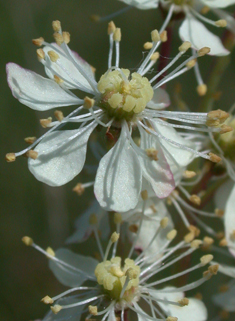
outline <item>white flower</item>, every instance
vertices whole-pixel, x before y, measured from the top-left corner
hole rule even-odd
[[[177,288],[164,284],[204,266],[212,260],[213,256],[209,254],[202,256],[199,263],[178,273],[169,275],[163,278],[157,277],[157,282],[154,276],[194,252],[201,244],[201,240],[195,240],[190,243],[184,240],[168,248],[176,234],[176,230],[165,231],[165,236],[151,255],[156,259],[149,262],[149,257],[144,250],[139,256],[132,259],[132,254],[140,236],[138,231],[128,254],[124,260],[116,254],[119,235],[116,231],[112,234],[105,252],[99,241],[97,244],[102,258],[101,262],[89,257],[75,254],[67,249],[60,249],[54,253],[51,249],[45,251],[37,245],[28,237],[23,238],[24,243],[32,246],[50,258],[50,268],[61,283],[71,288],[70,289],[54,297],[45,296],[42,301],[47,304],[53,304],[51,308],[52,312],[45,317],[43,321],[56,320],[61,316],[65,320],[74,319],[79,320],[83,313],[88,320],[94,316],[102,319],[115,321],[115,317],[120,316],[122,321],[124,321],[124,314],[131,310],[135,312],[139,321],[148,320],[174,320],[187,321],[190,315],[190,320],[197,321],[207,320],[207,311],[205,306],[201,301],[194,298],[185,298],[183,292],[193,289],[205,282],[218,270],[216,266],[209,267],[200,279]],[[146,249],[150,246],[157,234],[153,235],[146,235]],[[163,218],[158,228],[159,233],[167,227],[167,219]],[[119,232],[122,219],[120,214],[114,217]],[[91,285],[85,286],[84,281],[89,281]],[[113,246],[112,255],[108,254]],[[95,221],[93,216],[91,221]]]
[[[7,64],[8,82],[13,94],[20,102],[33,109],[42,111],[64,106],[75,105],[76,109],[64,118],[62,112],[56,111],[55,115],[58,121],[53,121],[49,118],[41,120],[41,124],[45,127],[52,127],[46,133],[21,152],[7,154],[6,159],[11,162],[18,156],[26,154],[29,158],[28,163],[30,170],[37,179],[51,186],[59,186],[67,183],[80,173],[83,168],[85,162],[88,139],[94,129],[99,125],[105,128],[116,128],[117,133],[117,142],[100,161],[94,185],[95,196],[102,207],[108,210],[121,211],[126,211],[135,207],[140,195],[143,177],[150,183],[156,195],[160,198],[167,197],[175,187],[174,175],[198,156],[218,162],[214,155],[199,151],[193,140],[198,135],[176,132],[175,127],[181,130],[204,131],[221,131],[217,128],[209,128],[205,126],[210,120],[210,126],[214,127],[213,122],[218,120],[217,116],[212,118],[205,113],[178,112],[162,110],[170,104],[168,94],[159,87],[185,72],[195,64],[195,59],[209,52],[209,48],[203,48],[178,66],[163,79],[152,85],[164,72],[178,61],[190,47],[190,43],[186,42],[179,47],[179,53],[166,67],[149,80],[144,75],[152,68],[159,56],[156,50],[161,43],[162,36],[155,30],[151,32],[152,42],[150,51],[137,71],[131,74],[129,70],[119,68],[119,49],[121,37],[120,29],[115,27],[114,22],[109,24],[110,49],[108,59],[108,71],[96,82],[91,66],[75,53],[70,50],[67,44],[69,40],[69,34],[62,31],[59,21],[54,21],[53,25],[56,44],[46,43],[42,37],[33,41],[39,45],[44,45],[43,49],[38,49],[37,53],[40,61],[44,66],[49,79],[43,77],[12,63]],[[87,93],[93,97],[79,99],[70,89],[78,89]],[[74,123],[79,125],[78,129],[72,130],[60,130],[65,124]],[[135,143],[132,137],[133,131],[140,136],[140,147]],[[114,44],[116,53],[115,65],[112,64]],[[172,120],[178,124],[163,121],[162,119]]]

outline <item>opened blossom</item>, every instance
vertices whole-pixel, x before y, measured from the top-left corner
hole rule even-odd
[[[217,115],[204,113],[176,112],[164,110],[170,103],[168,94],[160,87],[169,81],[186,72],[195,64],[195,60],[209,52],[209,48],[202,48],[172,70],[167,76],[160,80],[160,76],[177,62],[191,46],[189,42],[183,43],[179,48],[179,52],[164,69],[157,73],[149,80],[145,76],[153,67],[159,56],[157,49],[165,38],[165,32],[159,34],[157,30],[151,32],[151,47],[147,55],[136,72],[131,73],[128,69],[121,69],[119,66],[121,31],[111,22],[108,29],[110,44],[108,59],[108,69],[98,82],[95,79],[93,68],[77,54],[71,51],[68,46],[69,34],[62,31],[59,21],[53,22],[55,43],[46,43],[43,38],[33,39],[34,44],[44,47],[37,50],[38,60],[44,65],[48,79],[36,74],[13,63],[7,65],[8,82],[14,96],[22,103],[35,110],[44,111],[59,107],[75,105],[75,110],[65,117],[61,111],[55,110],[56,122],[50,118],[41,120],[42,127],[51,128],[38,139],[29,136],[26,140],[32,145],[18,153],[10,153],[5,156],[8,161],[14,161],[18,156],[25,155],[29,157],[28,162],[29,169],[37,179],[51,186],[58,186],[66,184],[82,171],[85,162],[88,139],[95,128],[99,125],[109,130],[113,128],[118,132],[114,146],[102,157],[97,172],[94,185],[95,196],[102,207],[108,210],[121,211],[127,211],[134,208],[138,202],[143,179],[149,182],[156,196],[160,198],[165,198],[171,193],[175,186],[175,177],[196,157],[202,157],[216,162],[221,161],[219,157],[206,151],[200,151],[195,141],[198,131],[202,132],[221,131],[215,124],[223,122],[226,118],[226,113]],[[71,89],[78,89],[89,95],[80,100]],[[72,130],[62,130],[65,124],[76,124],[79,128]],[[132,134],[140,138],[140,144],[133,140]],[[115,62],[113,56],[115,50]]]

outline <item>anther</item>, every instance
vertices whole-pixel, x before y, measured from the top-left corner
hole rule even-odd
[[[189,303],[189,299],[188,298],[184,298],[180,300],[177,302],[183,306],[187,306]]]
[[[32,39],[32,43],[35,45],[40,47],[40,45],[41,47],[44,41],[44,38],[42,37],[40,37],[36,39]]]
[[[224,210],[216,208],[215,211],[215,215],[219,217],[223,217],[224,215]]]
[[[184,239],[185,243],[190,243],[194,240],[195,236],[196,235],[192,232],[189,233],[184,236]]]
[[[196,64],[197,60],[198,59],[194,59],[190,60],[187,64],[186,62],[186,67],[189,69],[193,68]]]
[[[221,124],[225,122],[230,115],[226,112],[220,109],[216,110],[214,110],[209,112],[207,115],[207,119],[212,121],[219,120],[219,124]]]
[[[50,255],[48,256],[50,259],[51,256],[55,257],[55,253],[53,249],[50,247],[49,246],[46,250],[46,252]]]
[[[177,49],[181,52],[184,52],[191,48],[191,43],[188,41],[183,42],[182,45]]]
[[[219,243],[220,248],[221,247],[224,247],[228,245],[228,243],[226,239],[227,238],[223,238]]]
[[[202,241],[197,239],[193,240],[190,244],[191,248],[193,248],[197,249],[202,245]]]
[[[53,304],[54,302],[54,300],[50,297],[48,295],[44,297],[41,299],[41,303],[42,302],[45,304]]]
[[[70,33],[65,31],[61,33],[63,34],[62,35],[65,43],[68,44],[70,41]]]
[[[201,14],[206,14],[210,11],[210,7],[206,6],[205,6],[201,9],[200,13],[201,11]]]
[[[108,35],[109,35],[115,32],[116,28],[116,27],[113,21],[110,21],[108,24]]]
[[[227,25],[227,21],[225,19],[221,19],[215,22],[215,24],[216,26],[221,27],[226,27]]]
[[[171,241],[175,238],[177,234],[177,230],[174,229],[169,232],[168,233],[166,237],[169,241]]]
[[[133,224],[131,225],[130,225],[128,229],[129,229],[129,231],[133,233],[137,233],[138,229],[139,229],[138,226],[139,225]]]
[[[200,229],[193,225],[189,225],[191,226],[188,226],[188,229],[189,231],[194,233],[196,237],[200,235]]]
[[[199,292],[197,293],[196,293],[194,297],[199,300],[202,300],[203,298],[202,294]]]
[[[40,61],[45,59],[45,51],[44,53],[43,49],[39,48],[41,49],[37,49],[36,51],[38,60]]]
[[[78,196],[80,196],[84,193],[85,189],[86,188],[84,188],[82,183],[78,183],[72,190],[72,191],[77,193]]]
[[[9,162],[14,162],[16,159],[15,153],[7,153],[5,156],[6,161]]]
[[[159,52],[155,52],[155,54],[154,52],[150,58],[152,61],[157,61],[158,60],[160,55]]]
[[[83,106],[85,109],[89,109],[93,107],[95,103],[95,100],[90,98],[87,96],[84,98],[84,105]]]
[[[59,33],[57,32],[56,31],[53,35],[54,38],[57,44],[57,45],[61,45],[64,41],[64,40],[63,36]]]
[[[22,241],[25,245],[30,246],[32,246],[33,242],[33,239],[27,236],[24,236],[22,239]]]
[[[51,61],[54,62],[56,62],[60,57],[55,51],[51,50],[49,51],[48,52],[48,56],[49,56]]]
[[[160,225],[162,228],[166,228],[168,224],[169,219],[167,218],[169,217],[165,217],[160,221]]]
[[[131,268],[130,268],[126,271],[126,275],[130,280],[135,279],[138,277],[138,273],[135,269]]]
[[[63,120],[64,116],[62,111],[60,111],[56,110],[54,113],[55,118],[60,122]]]
[[[208,269],[211,274],[216,275],[219,269],[219,265],[217,264],[213,265],[211,265]]]
[[[211,161],[215,163],[219,163],[221,160],[221,158],[217,155],[213,153],[210,152],[208,155],[209,155]]]
[[[62,84],[64,82],[61,78],[56,75],[54,75],[54,79],[57,84]]]
[[[156,149],[152,148],[148,149],[145,150],[148,157],[153,160],[157,161],[158,159],[157,154],[158,156],[158,151]]]
[[[205,84],[201,84],[197,86],[197,92],[199,96],[204,96],[207,92],[207,85]]]
[[[198,57],[201,57],[209,53],[210,52],[210,48],[208,47],[204,47],[200,49],[199,49],[197,53]]]
[[[149,50],[153,47],[153,43],[151,42],[146,42],[143,46],[145,50]]]
[[[25,155],[26,155],[26,157],[36,160],[38,156],[38,152],[37,152],[34,150],[31,150],[27,151]]]
[[[190,196],[189,201],[194,204],[196,205],[200,205],[201,203],[201,201],[200,197],[195,194],[194,194]]]
[[[56,314],[60,311],[61,311],[62,307],[63,306],[57,305],[52,306],[50,307],[53,313]]]
[[[162,42],[166,42],[168,39],[167,35],[167,31],[165,29],[160,35],[160,39]]]
[[[111,239],[111,242],[114,243],[118,241],[120,234],[115,232],[113,232],[110,239]]]
[[[52,122],[52,118],[50,117],[46,118],[48,119],[40,119],[40,123],[43,128],[47,128],[51,123]]]
[[[220,127],[220,134],[222,134],[233,131],[234,129],[231,127],[224,124]]]
[[[226,284],[223,285],[219,287],[219,292],[225,293],[226,292],[229,290],[229,286]]]
[[[89,305],[88,307],[89,313],[93,315],[97,315],[98,311],[97,306],[95,306]]]
[[[58,20],[52,22],[52,27],[54,31],[59,32],[61,29],[61,22]]]
[[[24,138],[24,141],[29,144],[31,145],[32,144],[36,141],[36,137],[28,137]]]
[[[125,275],[125,274],[121,269],[119,266],[114,266],[116,265],[110,267],[110,271],[114,276],[121,277]]]
[[[224,236],[224,231],[220,231],[218,232],[217,232],[216,236],[218,239],[222,239]]]
[[[152,31],[151,34],[151,38],[152,42],[156,42],[160,41],[160,36],[158,30],[157,31],[156,29]]]
[[[120,224],[122,221],[122,215],[119,213],[114,213],[114,223],[116,224]]]
[[[179,318],[170,316],[168,317],[167,317],[166,321],[178,321],[178,319]]]
[[[201,264],[203,266],[207,265],[209,263],[213,260],[213,255],[209,254],[205,255],[200,258]]]
[[[147,190],[143,190],[141,193],[141,196],[143,200],[147,200],[148,198],[148,194]]]
[[[89,224],[92,225],[97,225],[98,221],[97,216],[96,214],[91,214],[89,218]]]
[[[214,239],[210,237],[206,236],[203,238],[203,245],[208,247],[209,246],[213,244],[214,243]]]
[[[196,173],[194,171],[190,171],[186,170],[183,174],[183,177],[186,178],[192,178],[196,176]]]
[[[113,37],[114,41],[120,42],[121,40],[121,29],[120,28],[116,28],[114,32]]]

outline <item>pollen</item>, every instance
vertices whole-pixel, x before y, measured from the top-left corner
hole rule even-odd
[[[153,89],[147,78],[142,76],[138,73],[134,73],[130,74],[130,71],[126,69],[122,69],[120,70],[110,71],[103,75],[98,82],[97,87],[101,95],[100,101],[98,103],[99,107],[103,109],[107,113],[109,117],[114,118],[118,120],[126,119],[127,121],[132,119],[134,115],[141,113],[145,108],[148,102],[152,99],[153,95]]]

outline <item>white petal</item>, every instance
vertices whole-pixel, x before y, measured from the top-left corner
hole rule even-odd
[[[36,160],[29,158],[28,163],[29,169],[34,176],[39,180],[51,186],[60,186],[65,184],[71,180],[80,173],[83,168],[85,162],[87,146],[87,142],[91,133],[97,124],[93,123],[88,126],[81,129],[73,130],[55,131],[49,134],[39,143],[35,149],[38,153],[38,157]]]
[[[84,306],[78,306],[76,307],[67,309],[63,309],[57,314],[55,314],[51,311],[44,317],[42,321],[63,321],[67,320],[72,321],[80,321],[81,315],[84,308]],[[65,297],[67,298],[58,299],[60,300],[56,301],[56,304],[63,305],[67,305],[77,303],[79,299],[72,297]]]
[[[189,298],[189,304],[190,305],[181,307],[170,304],[159,302],[158,303],[161,308],[165,311],[167,315],[175,317],[177,317],[179,321],[206,321],[207,319],[207,311],[206,307],[202,301],[194,298]],[[177,302],[182,299],[185,295],[181,292],[173,293],[161,293],[157,291],[151,290],[150,289],[150,294],[157,298],[161,299],[165,299],[171,301]],[[173,287],[168,287],[169,290],[171,288],[174,289]]]
[[[8,63],[6,67],[8,83],[14,97],[22,103],[27,106],[33,109],[43,111],[58,107],[81,104],[82,100],[76,98],[65,91],[54,81],[43,77],[29,70],[27,70],[13,63]]]
[[[235,0],[201,0],[201,2],[202,2],[207,6],[211,8],[224,8],[229,6],[235,4]]]
[[[151,108],[152,109],[160,109],[168,107],[170,104],[170,98],[167,92],[164,90],[160,88],[158,88],[154,90],[154,94],[152,99],[151,101],[147,103],[147,107]]]
[[[235,256],[235,242],[234,238],[231,237],[233,232],[234,234],[235,232],[235,212],[234,208],[235,204],[235,186],[234,184],[233,188],[230,193],[228,200],[226,204],[224,216],[225,232],[225,236],[228,243],[228,248],[231,253],[231,254]]]
[[[157,154],[158,160],[156,161],[149,158],[139,157],[142,169],[143,175],[145,178],[151,185],[156,195],[160,198],[165,198],[171,193],[175,186],[174,179],[171,171],[167,161],[157,138],[154,137],[142,129],[140,130],[141,138],[141,148],[144,150],[152,148],[156,149],[158,153]]]
[[[159,0],[120,0],[128,5],[133,6],[139,9],[145,10],[148,9],[157,8],[158,6]]]
[[[138,158],[135,152],[131,146],[124,128],[122,128],[120,136],[116,144],[100,161],[95,181],[94,190],[96,197],[101,206],[108,210],[118,211],[122,212],[130,210],[136,206],[140,194],[142,179],[142,172]]]
[[[89,222],[90,216],[90,215],[95,213],[97,217],[98,222],[98,226],[100,225],[102,226],[102,230],[101,237],[103,238],[107,238],[109,234],[110,230],[110,226],[109,225],[107,212],[102,209],[99,205],[97,201],[95,200],[89,208],[81,215],[76,219],[75,224],[76,230],[66,241],[67,244],[75,243],[79,243],[84,241],[88,239],[91,234],[93,230],[93,229]]]
[[[212,33],[205,27],[203,23],[200,22],[196,19],[190,14],[187,14],[185,19],[182,24],[179,30],[179,33],[182,40],[191,42],[193,48],[198,50],[202,48],[203,47],[209,47],[211,50],[209,54],[212,55],[221,56],[228,55],[229,51],[225,48],[224,47],[219,37],[218,37]]]
[[[72,267],[67,267],[51,259],[49,262],[49,266],[52,271],[58,280],[64,285],[71,287],[76,287],[81,285],[85,281],[89,279],[95,279],[94,271],[96,267],[99,262],[92,258],[73,253],[73,252],[67,249],[61,248],[55,252],[57,258],[71,266]]]
[[[234,266],[224,265],[226,264],[221,264],[217,262],[213,261],[211,261],[211,265],[218,264],[219,266],[219,272],[223,273],[224,274],[233,278],[235,278],[235,268]]]
[[[53,44],[61,54],[59,54],[60,58],[58,62],[64,67],[62,68],[56,63],[50,61],[51,65],[52,68],[59,74],[61,78],[62,78],[68,81],[67,82],[65,81],[67,88],[77,88],[79,84],[76,84],[76,81],[81,84],[86,88],[89,90],[92,90],[91,86],[85,78],[78,70],[72,62],[64,56],[63,55],[64,53],[61,47],[56,44]],[[86,74],[90,79],[94,79],[94,74],[92,70],[90,65],[75,52],[71,51],[78,65],[84,70]],[[46,67],[45,66],[45,71],[49,77],[53,79],[54,78],[54,74],[51,70]],[[43,49],[45,53],[52,50],[52,48],[46,45]],[[69,76],[70,74],[72,78]],[[73,83],[71,84],[68,83]]]
[[[220,293],[216,295],[213,296],[212,299],[214,303],[223,309],[229,312],[235,312],[235,285],[233,284],[234,285],[229,286],[229,290],[224,293]]]

